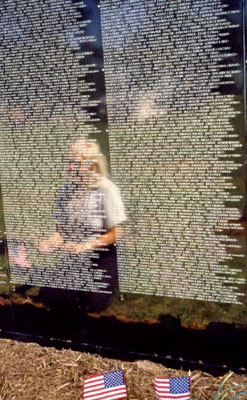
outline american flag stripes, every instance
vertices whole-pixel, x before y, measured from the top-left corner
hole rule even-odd
[[[163,400],[161,399],[169,400],[173,399],[180,400],[190,400],[190,378],[188,377],[166,378],[168,377],[156,377],[155,380],[155,393],[157,398]]]
[[[8,246],[8,253],[11,261],[19,267],[26,268],[32,268],[32,266],[29,262],[27,258],[27,253],[25,244],[21,240],[15,239],[17,240],[12,239],[14,240],[10,240],[7,242]]]
[[[121,369],[117,371],[115,371],[103,374],[92,376],[85,379],[83,392],[84,400],[107,400],[122,399],[127,398],[127,392],[124,377],[124,373]]]

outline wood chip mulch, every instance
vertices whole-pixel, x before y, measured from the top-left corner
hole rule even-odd
[[[6,339],[0,339],[0,400],[82,400],[82,391],[84,379],[88,376],[121,369],[125,371],[129,400],[154,400],[153,382],[156,375],[172,377],[187,376],[188,372],[166,368],[165,366],[148,361],[124,362],[117,360],[105,358],[95,355],[69,350],[58,350],[54,348],[43,347],[34,343],[24,343]],[[212,400],[224,377],[215,377],[200,371],[191,371],[191,394],[193,400]],[[239,384],[247,384],[247,375],[237,375],[233,373],[227,382],[226,387]],[[231,399],[240,389],[235,387],[223,400]],[[238,398],[247,400],[247,395]]]

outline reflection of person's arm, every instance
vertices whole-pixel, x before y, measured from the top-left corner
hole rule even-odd
[[[116,243],[117,240],[122,236],[123,232],[123,227],[121,226],[117,226],[119,227],[114,227],[111,229],[106,233],[96,238],[85,243],[77,243],[69,241],[65,243],[64,248],[69,251],[74,252],[78,254],[81,254],[93,249],[105,247],[112,244]]]
[[[114,227],[105,234],[99,237],[95,240],[89,243],[92,249],[106,246],[116,243],[117,240],[119,240],[123,233],[123,227],[121,226],[117,226],[119,227]]]
[[[40,252],[49,253],[53,252],[54,251],[63,244],[63,239],[59,232],[53,232],[49,237],[42,240],[38,245],[38,249]]]

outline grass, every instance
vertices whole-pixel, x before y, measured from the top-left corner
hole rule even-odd
[[[230,372],[223,380],[220,385],[215,395],[212,400],[222,400],[226,399],[228,394],[232,391],[236,392],[236,388],[237,390],[240,389],[247,388],[247,385],[245,384],[235,384],[225,388],[224,387],[233,374],[233,372]],[[233,397],[229,398],[228,396],[228,400],[234,400],[236,399],[244,396],[247,395],[247,391],[245,390],[241,390],[241,391],[233,395]],[[191,397],[191,400],[202,400],[198,398],[196,399],[192,399]]]

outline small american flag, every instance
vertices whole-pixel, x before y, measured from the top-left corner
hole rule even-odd
[[[156,377],[155,380],[155,393],[157,398],[160,399],[171,400],[169,399],[186,400],[190,400],[190,378],[188,377],[177,377],[173,378],[161,377]]]
[[[91,376],[85,379],[83,395],[85,400],[107,400],[120,399],[127,398],[127,392],[124,377],[124,373],[121,369],[117,371],[115,371],[99,375]]]
[[[8,246],[8,252],[10,260],[15,264],[20,267],[25,268],[32,268],[32,266],[29,262],[27,258],[27,253],[25,244],[21,240],[15,239],[17,240],[12,239],[14,240],[10,240],[7,242]]]

